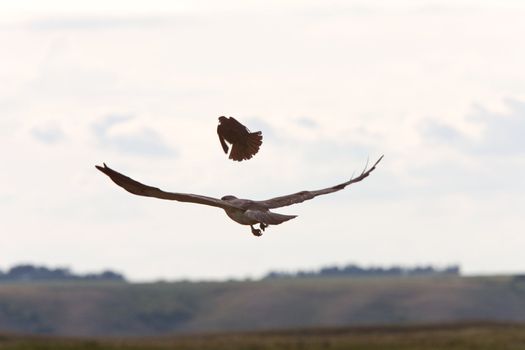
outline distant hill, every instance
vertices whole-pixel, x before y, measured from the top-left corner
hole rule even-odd
[[[363,267],[353,264],[341,267],[337,266],[330,266],[322,268],[318,270],[300,270],[296,272],[289,272],[273,271],[266,275],[265,279],[280,278],[296,278],[329,277],[394,277],[417,276],[460,276],[460,267],[456,265],[449,266],[444,268],[436,268],[432,266],[424,266],[408,267],[396,266],[387,268],[383,267]]]
[[[156,335],[178,333],[302,328],[306,327],[355,326],[383,324],[405,325],[418,323],[451,322],[479,320],[490,321],[525,321],[525,282],[523,276],[481,277],[435,276],[416,277],[371,277],[355,278],[327,277],[280,279],[238,282],[190,282],[133,284],[118,282],[108,282],[0,283],[0,331],[62,335],[100,336],[104,335]]]
[[[124,275],[108,270],[99,273],[81,274],[75,274],[66,268],[58,268],[52,269],[42,266],[36,266],[28,264],[13,266],[5,273],[0,270],[0,282],[20,282],[43,281],[125,281]]]
[[[289,278],[336,277],[394,277],[417,276],[460,276],[460,266],[453,265],[441,269],[430,266],[405,267],[397,266],[385,268],[386,267],[363,267],[353,264],[341,267],[337,266],[329,266],[316,270],[300,270],[296,272],[291,272],[273,271],[267,274],[263,279]],[[110,270],[107,270],[100,273],[76,274],[71,271],[67,268],[50,268],[43,266],[37,266],[29,264],[15,265],[6,272],[0,271],[0,282],[13,282],[22,281],[26,282],[39,281],[126,281],[124,275]]]

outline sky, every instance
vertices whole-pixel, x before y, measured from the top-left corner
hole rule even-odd
[[[123,273],[133,281],[192,279],[257,278],[272,270],[290,271],[353,263],[365,266],[459,265],[466,274],[524,273],[525,136],[525,4],[520,1],[351,0],[347,1],[120,1],[0,1],[0,206],[0,270],[23,262],[70,268],[76,272],[92,272],[109,268]],[[241,198],[266,199],[303,190],[319,189],[345,181],[384,153],[384,159],[370,177],[342,191],[274,211],[299,217],[268,229],[260,239],[251,235],[249,227],[236,224],[217,208],[134,196],[120,189],[93,167],[103,163],[140,181],[169,191],[201,194],[216,197],[231,194]],[[264,137],[260,152],[248,162],[231,162],[223,152],[215,132],[219,115],[233,116]]]

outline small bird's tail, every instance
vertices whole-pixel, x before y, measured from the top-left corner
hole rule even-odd
[[[259,130],[258,132],[249,133],[246,137],[242,142],[238,142],[232,145],[232,149],[229,156],[230,159],[237,161],[247,160],[251,158],[258,152],[260,147],[262,144],[262,134]]]

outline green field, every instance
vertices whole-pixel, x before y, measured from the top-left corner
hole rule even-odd
[[[303,330],[272,332],[218,334],[154,338],[92,339],[85,339],[34,337],[0,336],[0,349],[12,350],[47,349],[66,350],[81,349],[132,349],[136,350],[157,349],[171,349],[238,350],[321,349],[345,349],[378,350],[382,349],[397,350],[458,350],[462,349],[491,350],[503,349],[510,350],[525,350],[525,326],[513,324],[451,324],[445,325],[390,327],[371,327]]]

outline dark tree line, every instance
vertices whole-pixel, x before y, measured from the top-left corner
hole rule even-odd
[[[11,268],[6,272],[0,271],[0,282],[3,281],[125,281],[125,277],[121,274],[108,270],[99,273],[79,274],[75,274],[66,268],[60,268],[52,269],[41,266],[36,266],[28,264],[18,265]]]
[[[396,266],[387,268],[379,267],[373,267],[365,268],[353,264],[343,267],[332,266],[322,268],[318,270],[290,272],[271,272],[265,276],[266,279],[279,278],[291,278],[314,277],[367,277],[408,276],[456,276],[460,275],[460,267],[456,265],[449,266],[441,269],[430,266],[402,267]]]

